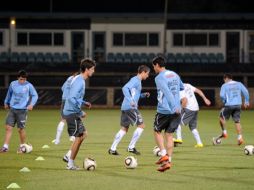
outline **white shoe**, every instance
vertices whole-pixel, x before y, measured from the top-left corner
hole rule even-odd
[[[68,163],[69,159],[70,158],[66,155],[64,155],[63,160],[63,161]]]
[[[51,141],[53,142],[52,143],[56,145],[57,145],[61,142],[60,141],[55,139]]]
[[[79,170],[81,169],[77,166],[73,165],[68,166],[68,164],[66,168],[68,170]]]

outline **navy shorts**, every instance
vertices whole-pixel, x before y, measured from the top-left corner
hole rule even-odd
[[[230,115],[235,123],[239,123],[240,121],[241,110],[241,106],[239,105],[235,106],[226,106],[221,109],[220,116],[222,118],[225,120],[228,120],[230,117]]]
[[[121,121],[120,125],[126,128],[128,128],[130,124],[131,125],[138,125],[136,126],[143,124],[143,119],[141,113],[136,109],[132,109],[130,110],[126,110],[122,111],[121,116]]]
[[[168,133],[174,133],[181,121],[181,115],[179,114],[165,114],[157,113],[155,117],[154,126],[154,131],[159,132],[161,132],[163,130]]]
[[[83,135],[84,131],[86,131],[85,127],[80,117],[76,114],[71,114],[67,116],[65,116],[65,117],[68,128],[68,132],[69,136],[81,137]]]

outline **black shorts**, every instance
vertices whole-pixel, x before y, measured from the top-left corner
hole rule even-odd
[[[163,130],[168,133],[174,133],[181,121],[181,115],[179,114],[163,114],[157,113],[155,117],[154,126],[154,131],[159,132],[161,132]]]
[[[15,109],[11,108],[8,113],[7,117],[6,118],[6,125],[8,125],[14,127],[17,122],[17,127],[20,128],[25,128],[26,121],[27,119],[27,112],[29,111],[22,109],[23,110]]]
[[[222,118],[225,120],[228,120],[230,117],[230,115],[235,123],[239,123],[240,121],[241,110],[241,106],[239,105],[235,106],[226,106],[221,109],[220,116]]]
[[[196,129],[197,127],[197,121],[198,111],[194,111],[184,108],[182,111],[181,116],[182,114],[181,119],[181,125],[189,125],[190,130]]]
[[[86,130],[82,121],[80,117],[76,114],[71,114],[67,116],[65,116],[65,117],[67,124],[68,128],[68,132],[69,136],[72,136],[79,137],[83,135],[84,131],[86,131]]]
[[[143,119],[141,113],[136,109],[132,109],[130,110],[125,110],[121,112],[121,121],[120,125],[123,127],[128,128],[130,124],[131,125],[138,125],[136,126],[143,124]]]

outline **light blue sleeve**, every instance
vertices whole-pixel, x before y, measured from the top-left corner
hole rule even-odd
[[[12,83],[11,83],[8,89],[6,97],[4,101],[5,106],[6,105],[9,105],[10,103],[11,97],[13,92],[12,87]]]
[[[134,100],[132,97],[130,92],[133,87],[135,84],[132,79],[127,83],[126,83],[122,89],[122,91],[124,95],[124,97],[128,99],[129,102],[135,101]]]
[[[67,79],[62,86],[61,89],[63,93],[65,89],[67,84]]]
[[[225,105],[226,102],[226,96],[225,98],[226,94],[225,89],[225,85],[222,85],[220,92],[220,96],[221,100]]]
[[[83,100],[78,97],[80,90],[81,89],[83,88],[82,85],[83,84],[77,81],[76,81],[72,84],[69,94],[69,98],[68,98],[70,102],[74,105],[75,105],[76,108],[78,108],[83,104]]]
[[[170,90],[169,89],[167,85],[166,81],[159,78],[155,78],[155,80],[157,87],[161,90],[164,95],[165,99],[166,99],[171,110],[175,112],[176,110],[176,103],[174,97],[174,96]]]
[[[31,98],[31,104],[34,106],[36,103],[38,99],[38,95],[33,85],[31,84],[29,84],[29,94]]]
[[[246,87],[240,82],[241,91],[243,94],[245,99],[245,103],[249,103],[249,93]]]

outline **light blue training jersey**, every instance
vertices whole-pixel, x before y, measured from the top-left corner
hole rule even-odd
[[[138,108],[138,102],[140,98],[144,98],[145,96],[145,94],[140,92],[142,89],[141,80],[138,76],[134,76],[126,83],[122,89],[122,91],[124,95],[124,99],[121,106],[121,110],[125,110],[136,109]],[[131,104],[132,102],[135,103],[133,107]]]
[[[77,75],[76,79],[71,83],[69,91],[66,97],[65,106],[64,104],[63,114],[67,116],[71,114],[77,114],[81,116],[83,115],[83,113],[81,109],[81,106],[86,102],[83,100],[85,93],[85,80],[81,74],[79,75]]]
[[[62,91],[62,100],[66,100],[66,98],[69,93],[70,88],[72,83],[74,82],[72,81],[76,81],[75,80],[78,76],[77,74],[76,76],[72,76],[68,77],[66,81],[64,83],[61,89]]]
[[[245,103],[249,103],[249,95],[248,91],[244,85],[240,82],[231,80],[231,81],[228,82],[223,84],[220,91],[220,97],[222,101],[225,106],[229,106],[242,105],[242,93],[245,99]]]
[[[5,99],[4,104],[8,105],[12,108],[17,109],[27,109],[27,106],[31,104],[32,105],[34,106],[36,103],[38,99],[38,95],[33,85],[27,81],[26,81],[23,83],[22,84],[17,81],[19,80],[16,80],[11,82]]]
[[[183,84],[179,76],[175,72],[168,70],[166,70],[161,72],[155,77],[155,81],[157,89],[157,100],[158,98],[157,112],[163,114],[172,114],[176,113],[176,110],[181,110],[180,97],[180,91],[185,89],[184,88]]]

